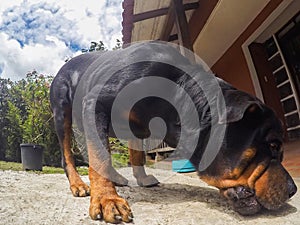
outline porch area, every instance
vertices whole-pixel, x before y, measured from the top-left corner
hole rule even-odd
[[[284,149],[284,157],[283,164],[292,177],[299,178],[300,178],[300,140],[298,140],[294,141],[286,142],[283,147]],[[154,167],[159,169],[172,170],[172,159],[174,158],[168,156],[173,153],[174,149],[169,147],[162,147],[164,148],[154,149],[147,152],[148,157],[148,161],[150,161],[154,163]],[[192,174],[196,174],[195,172]]]
[[[289,142],[284,145],[284,151],[285,151],[283,164],[291,175],[294,177],[300,177],[300,140],[295,141]]]

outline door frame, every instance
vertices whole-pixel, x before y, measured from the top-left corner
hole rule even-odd
[[[285,12],[286,9],[293,3],[295,4],[294,0],[284,0],[267,18],[249,37],[242,45],[242,49],[249,69],[254,88],[256,96],[265,103],[262,91],[258,77],[251,55],[249,48],[248,48],[250,44],[256,41],[263,33],[268,32],[270,33],[270,35],[276,32],[277,30],[267,30],[270,26],[279,16],[283,15],[283,13],[290,17],[290,18],[286,19],[286,21],[282,22],[282,26],[280,26],[278,30],[288,22],[291,18],[290,13],[292,12]],[[295,10],[295,14],[299,11],[294,9],[297,7],[290,7],[291,9],[289,10]],[[295,1],[297,2],[295,3],[300,5],[300,1]]]

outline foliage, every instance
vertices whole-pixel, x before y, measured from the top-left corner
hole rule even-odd
[[[113,50],[117,50],[122,48],[122,44],[120,40],[118,38],[116,41],[116,44],[114,48],[113,49]]]
[[[2,132],[0,134],[0,160],[20,162],[20,143],[33,143],[43,145],[45,149],[44,154],[44,164],[46,165],[61,166],[61,156],[60,149],[55,130],[53,118],[50,107],[49,92],[49,87],[53,77],[39,74],[37,71],[33,71],[27,74],[26,78],[19,81],[13,82],[7,79],[1,79],[0,82],[1,87],[0,94],[0,102],[1,106],[0,111],[0,124]],[[114,165],[118,167],[127,165],[128,159],[127,146],[118,140],[116,139],[110,139],[111,148],[114,153],[118,153],[118,155],[113,155],[113,159]],[[86,165],[79,154],[75,154],[76,156],[76,161],[78,165]],[[73,143],[73,148],[76,153],[77,145]]]
[[[106,51],[108,50],[104,43],[102,41],[96,42],[97,41],[92,41],[89,48],[87,49],[83,49],[81,50],[83,54],[84,53],[98,51]],[[122,48],[122,42],[118,39],[116,39],[116,43],[112,50],[117,50]]]
[[[127,143],[124,141],[120,141],[119,139],[115,138],[109,138],[109,141],[112,154],[112,160],[113,166],[117,168],[124,167],[128,166],[129,159],[128,148]]]
[[[8,110],[7,117],[9,124],[7,128],[7,133],[11,135],[7,135],[7,148],[5,156],[6,159],[10,161],[20,161],[20,151],[16,150],[19,149],[19,145],[22,141],[22,136],[23,132],[21,127],[20,124],[22,124],[21,111],[17,106],[10,101],[8,103]]]
[[[123,140],[121,142],[119,139],[115,138],[109,138],[110,147],[112,152],[116,152],[123,153],[127,151],[128,150],[128,146],[127,142]]]
[[[27,74],[26,85],[24,90],[22,93],[28,114],[27,117],[23,123],[22,126],[24,132],[23,135],[23,143],[43,143],[47,142],[47,135],[45,135],[49,130],[47,126],[52,118],[50,105],[49,98],[49,87],[53,77],[49,76],[45,76],[36,72],[37,71],[33,71]]]
[[[97,42],[93,41],[92,41],[89,48],[87,49],[82,49],[81,51],[84,53],[88,52],[101,51],[107,51],[107,49],[102,41]]]
[[[55,131],[53,118],[50,106],[50,99],[49,97],[50,87],[53,77],[40,74],[35,70],[26,74],[26,78],[14,82],[9,79],[0,79],[0,160],[20,162],[20,143],[30,143],[39,144],[44,146],[44,165],[61,166],[61,156],[59,144]],[[128,164],[128,158],[127,146],[116,139],[110,139],[110,143],[113,153],[113,161],[116,166],[123,166]],[[107,49],[102,41],[96,42],[92,41],[89,49],[83,50],[83,52],[102,51],[107,51]],[[76,153],[76,162],[80,165],[85,165],[81,157]],[[121,48],[121,43],[118,39],[114,50]],[[74,142],[72,146],[75,153],[78,147]]]
[[[128,165],[129,159],[128,161],[129,157],[128,153],[122,153],[124,154],[116,153],[112,153],[112,163],[115,168],[127,167]]]
[[[1,106],[0,113],[0,127],[3,131],[0,137],[1,144],[0,153],[0,160],[15,161],[20,163],[20,149],[19,145],[22,143],[37,143],[42,145],[45,147],[44,156],[44,163],[50,165],[60,165],[60,154],[58,142],[55,132],[52,114],[50,109],[49,94],[49,88],[53,77],[40,74],[36,71],[33,71],[27,74],[26,78],[19,81],[13,82],[8,79],[1,79],[0,82],[1,87],[0,96],[0,102]]]
[[[9,122],[6,116],[8,112],[8,108],[9,90],[9,86],[10,80],[6,79],[1,79],[0,77],[0,130],[1,128],[0,137],[0,159],[5,159],[5,153],[7,146],[7,140],[6,142],[7,136],[7,129]]]

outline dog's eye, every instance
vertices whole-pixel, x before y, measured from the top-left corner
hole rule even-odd
[[[280,145],[278,143],[274,142],[270,143],[269,144],[269,149],[272,151],[279,151],[280,149]]]
[[[281,159],[283,154],[282,150],[281,146],[282,148],[282,144],[278,142],[273,142],[269,143],[269,146],[268,146],[271,153],[273,159],[278,159],[281,161],[283,160]]]
[[[269,149],[275,151],[281,151],[282,149],[282,143],[279,141],[271,141],[273,142],[269,142]]]

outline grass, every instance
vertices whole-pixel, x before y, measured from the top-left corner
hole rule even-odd
[[[111,149],[114,153],[110,154],[112,155],[112,163],[115,168],[119,168],[128,166],[129,159],[127,143],[125,141],[124,143],[119,140],[115,138],[110,138]],[[0,170],[8,170],[19,171],[23,171],[23,168],[21,163],[11,162],[0,161]],[[64,170],[61,168],[57,167],[43,166],[43,167],[42,171],[32,171],[39,174],[64,174]],[[77,167],[77,169],[80,175],[87,175],[88,173],[88,168],[86,167]]]
[[[0,161],[0,170],[8,170],[19,171],[23,170],[22,165],[21,163],[10,162]]]
[[[0,170],[6,170],[19,171],[23,171],[23,167],[21,163],[11,162],[0,161]],[[64,174],[64,170],[61,168],[57,167],[43,166],[43,167],[42,171],[31,171],[40,174]],[[88,174],[88,170],[87,167],[77,167],[77,169],[80,175],[86,175]]]

